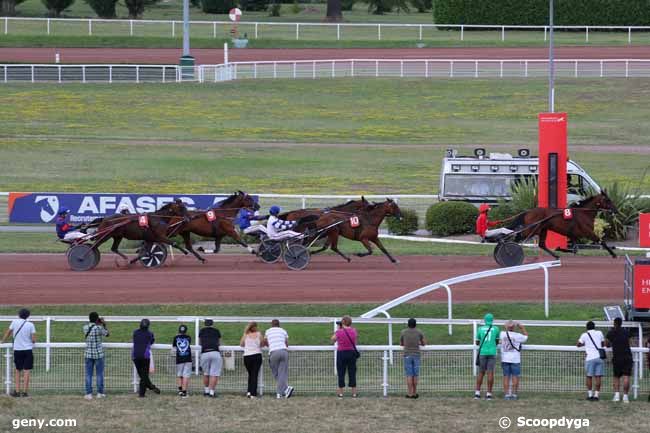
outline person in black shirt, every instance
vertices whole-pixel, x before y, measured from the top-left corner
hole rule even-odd
[[[215,390],[221,373],[222,365],[222,359],[219,350],[219,346],[221,335],[218,329],[214,328],[212,319],[205,319],[204,323],[205,327],[200,330],[199,335],[199,341],[201,348],[200,364],[203,372],[204,396],[209,397],[216,397]]]
[[[147,319],[142,319],[140,323],[139,329],[135,330],[133,334],[133,342],[132,359],[140,378],[139,389],[139,397],[145,397],[146,388],[160,395],[160,391],[150,380],[149,375],[149,371],[151,360],[151,347],[155,342],[154,334],[149,331],[150,321]]]
[[[620,379],[623,378],[623,402],[629,403],[629,399],[628,395],[629,389],[629,379],[631,374],[633,363],[632,353],[630,348],[629,341],[630,336],[628,330],[622,327],[622,319],[618,317],[614,319],[614,327],[607,333],[605,342],[608,347],[612,347],[613,357],[613,372],[614,378],[613,382],[614,392],[614,396],[613,401],[617,402],[620,401]]]
[[[183,398],[187,397],[188,382],[192,372],[192,360],[191,337],[187,335],[187,326],[183,324],[178,327],[179,334],[174,337],[172,344],[176,359],[176,371],[178,390],[178,395]]]

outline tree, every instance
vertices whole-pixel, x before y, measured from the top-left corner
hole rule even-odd
[[[2,16],[11,16],[15,15],[15,6],[23,2],[25,0],[0,0],[0,7],[1,5],[0,11]]]
[[[125,4],[129,12],[129,18],[134,19],[141,19],[146,6],[152,5],[158,2],[160,0],[125,0]]]
[[[404,12],[408,12],[409,8],[406,0],[368,0],[368,12],[374,14],[379,15],[383,15],[384,13],[392,11],[394,9],[398,12],[402,11]]]
[[[227,14],[230,10],[236,6],[235,0],[201,0],[201,7],[203,12],[213,14]]]
[[[410,4],[415,8],[417,9],[418,13],[424,13],[432,9],[432,0],[410,0]]]
[[[242,10],[247,11],[266,11],[268,8],[269,0],[242,0],[240,4]]]
[[[116,18],[116,6],[117,0],[84,0],[91,7],[98,17],[103,18]]]
[[[327,0],[326,21],[342,21],[343,18],[342,13],[342,4],[341,0]]]
[[[41,0],[48,10],[48,15],[54,17],[59,17],[61,12],[63,11],[73,4],[75,0]]]

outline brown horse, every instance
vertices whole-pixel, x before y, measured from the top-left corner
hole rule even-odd
[[[359,241],[365,246],[368,252],[355,254],[359,257],[370,256],[373,252],[370,242],[374,243],[390,260],[393,264],[398,262],[386,249],[378,238],[378,229],[386,216],[394,216],[401,219],[401,212],[397,204],[391,199],[386,199],[386,201],[379,203],[374,203],[359,210],[353,215],[343,215],[336,213],[326,213],[320,216],[313,226],[308,224],[306,228],[320,230],[340,221],[340,224],[334,226],[327,231],[327,242],[322,248],[313,252],[315,254],[330,248],[349,262],[350,262],[350,257],[341,252],[338,248],[338,237],[342,236],[348,239]],[[301,226],[296,231],[302,231]]]
[[[178,199],[173,202],[167,204],[163,206],[155,212],[138,215],[134,214],[130,215],[118,214],[98,220],[93,223],[99,223],[97,229],[97,233],[107,232],[106,237],[100,239],[94,247],[98,247],[109,239],[113,238],[113,243],[111,247],[112,252],[127,260],[129,258],[118,250],[119,245],[123,239],[134,240],[142,240],[146,242],[155,242],[173,245],[173,241],[166,235],[169,227],[182,221],[187,216],[188,211],[184,203]],[[146,215],[146,223],[140,219]],[[136,262],[137,258],[131,261],[131,263]]]
[[[218,253],[223,237],[228,236],[234,239],[237,243],[246,248],[251,252],[255,252],[241,238],[235,227],[233,220],[242,208],[258,210],[260,205],[248,194],[242,191],[237,191],[210,209],[213,220],[209,221],[208,211],[200,210],[188,212],[189,217],[189,221],[170,233],[168,236],[179,235],[183,238],[185,247],[191,253],[201,262],[205,264],[205,259],[194,250],[192,245],[190,233],[193,233],[206,238],[213,238],[215,241],[215,246],[214,253]]]
[[[284,220],[295,221],[308,217],[308,221],[313,219],[311,217],[315,216],[319,217],[325,213],[339,213],[339,217],[345,217],[346,215],[353,216],[358,211],[372,205],[362,196],[360,200],[350,200],[342,204],[327,208],[312,208],[293,210],[279,215],[279,218]],[[314,221],[317,218],[313,218]]]
[[[512,230],[519,231],[514,241],[521,242],[537,235],[539,239],[539,247],[555,258],[559,258],[559,256],[547,248],[545,242],[549,230],[565,236],[575,245],[579,239],[585,238],[599,244],[608,251],[612,257],[616,259],[616,255],[610,247],[594,233],[594,221],[598,212],[603,211],[616,213],[617,209],[604,190],[599,194],[585,199],[574,204],[566,210],[537,207],[517,215],[507,227]],[[559,250],[565,252],[578,252],[574,246],[574,250]]]

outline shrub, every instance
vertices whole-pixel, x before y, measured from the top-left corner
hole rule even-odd
[[[85,0],[86,2],[100,18],[115,18],[116,14],[116,6],[117,0]]]
[[[429,207],[426,214],[426,228],[434,235],[445,236],[457,234],[464,234],[473,232],[478,214],[478,209],[470,203],[464,202],[440,202]]]
[[[271,6],[269,15],[273,17],[279,17],[281,14],[281,4],[279,3],[273,3]]]
[[[59,17],[61,12],[68,8],[73,4],[75,0],[42,0],[43,5],[47,8],[49,16],[55,17]]]
[[[351,11],[356,1],[357,0],[341,0],[341,10],[344,11]]]
[[[265,11],[268,9],[269,1],[267,0],[245,0],[241,2],[241,9],[245,11]]]
[[[291,8],[291,12],[294,14],[299,14],[302,10],[301,6],[299,5],[298,0],[294,0],[292,5]]]
[[[213,14],[227,14],[230,10],[236,6],[235,0],[201,0],[201,7],[203,12]]]
[[[432,9],[432,0],[409,0],[409,3],[416,9],[418,13],[423,13],[427,11]]]
[[[624,187],[615,182],[604,189],[617,210],[617,213],[602,213],[601,217],[607,222],[608,226],[605,230],[605,240],[626,240],[628,229],[634,226],[638,221],[638,217],[639,213],[644,211],[644,207],[648,206],[648,202],[641,198],[628,187]]]
[[[409,12],[409,8],[406,0],[368,0],[368,12],[377,15],[382,15],[387,12],[392,12],[390,11],[395,10],[398,12]]]
[[[389,232],[396,235],[410,235],[416,232],[419,227],[419,222],[417,212],[412,209],[401,209],[402,220],[394,217],[388,217],[386,220]]]

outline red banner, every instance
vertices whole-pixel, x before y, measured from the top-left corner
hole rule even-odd
[[[650,308],[650,264],[641,264],[635,263],[634,268],[634,297],[633,306],[637,309],[646,309]]]

